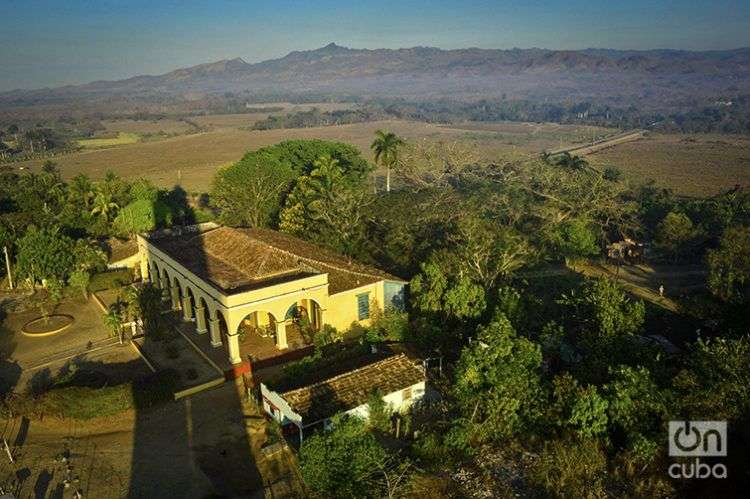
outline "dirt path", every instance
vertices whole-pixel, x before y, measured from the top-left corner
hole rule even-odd
[[[549,155],[557,155],[567,152],[582,155],[590,154],[615,145],[640,139],[644,135],[645,131],[641,130],[636,130],[620,133],[589,144],[579,145],[562,148],[550,152]]]
[[[680,304],[673,298],[678,296],[704,287],[706,271],[700,268],[692,267],[636,265],[628,265],[618,266],[587,261],[570,265],[573,270],[589,277],[608,277],[617,279],[630,293],[669,311],[680,312]],[[659,295],[659,286],[664,286],[664,296]]]

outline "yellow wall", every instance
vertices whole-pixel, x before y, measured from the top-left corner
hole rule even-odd
[[[351,326],[353,322],[358,322],[365,327],[370,324],[370,320],[358,321],[358,305],[357,296],[363,293],[369,292],[370,306],[370,315],[372,316],[375,307],[381,308],[384,301],[383,296],[383,280],[375,283],[338,293],[334,295],[330,295],[328,299],[328,308],[325,314],[324,322],[331,325],[341,332],[348,330]]]

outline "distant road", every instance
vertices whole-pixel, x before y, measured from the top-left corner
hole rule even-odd
[[[643,137],[645,130],[632,130],[630,131],[622,132],[588,144],[578,145],[557,149],[549,152],[550,155],[555,155],[562,154],[566,152],[570,153],[574,152],[579,155],[583,155],[590,154],[617,144],[633,141]]]

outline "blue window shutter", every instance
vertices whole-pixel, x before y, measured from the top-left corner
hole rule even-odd
[[[370,318],[369,299],[369,293],[364,293],[357,295],[358,315],[358,320],[362,320]]]

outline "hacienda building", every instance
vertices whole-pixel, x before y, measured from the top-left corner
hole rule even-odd
[[[256,359],[311,345],[313,336],[326,324],[340,331],[346,331],[355,323],[367,326],[376,306],[380,311],[389,306],[403,308],[405,281],[373,267],[354,262],[342,256],[294,237],[271,230],[221,227],[214,224],[206,224],[138,236],[141,275],[161,288],[174,311],[181,311],[183,321],[194,323],[197,334],[207,334],[214,349],[224,348],[230,364],[235,367]]]

